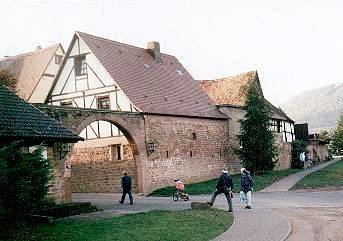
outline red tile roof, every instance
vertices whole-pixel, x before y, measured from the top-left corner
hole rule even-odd
[[[200,85],[204,90],[217,105],[229,105],[235,107],[241,107],[245,106],[246,98],[246,92],[249,85],[256,79],[257,75],[257,71],[250,71],[252,72],[245,73],[238,75],[219,79],[213,80],[204,80],[199,82]]]
[[[245,106],[246,98],[246,92],[248,88],[251,84],[255,84],[258,88],[262,96],[263,96],[262,88],[261,87],[258,76],[257,71],[251,71],[249,72],[234,76],[213,80],[207,80],[199,81],[199,84],[202,88],[210,97],[217,105],[227,105],[227,106],[243,108]],[[266,98],[265,101],[272,114],[272,118],[286,120],[294,123],[294,121],[287,116],[284,112],[270,103]]]
[[[49,47],[32,52],[4,58],[0,59],[0,69],[5,69],[10,71],[16,76],[17,80],[16,93],[21,97],[26,100],[28,100],[33,91],[35,87],[39,81],[47,66],[60,44],[56,44]]]
[[[176,58],[176,57],[161,53],[162,64],[155,60],[147,49],[140,48],[79,32],[75,33],[83,40],[113,79],[134,105],[144,112],[161,114],[182,115],[201,117],[226,118],[216,107],[213,102]]]

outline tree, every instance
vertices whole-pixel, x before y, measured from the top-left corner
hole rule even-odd
[[[323,140],[328,141],[331,139],[330,133],[326,130],[320,130],[318,134],[319,138],[319,139]]]
[[[274,169],[274,163],[273,159],[278,155],[278,150],[275,144],[273,131],[269,128],[271,114],[261,93],[256,85],[251,85],[247,91],[247,97],[246,104],[244,108],[246,112],[245,116],[241,123],[241,128],[238,137],[241,143],[241,148],[235,151],[241,159],[246,168],[254,173],[257,172],[259,173],[268,171]]]
[[[23,149],[20,142],[16,142],[1,148],[0,149],[0,216],[4,216],[8,218],[8,220],[16,220],[24,214],[28,214],[33,212],[42,204],[46,197],[48,190],[48,183],[50,179],[50,174],[51,166],[48,160],[44,159],[42,155],[42,148],[40,147],[31,153],[23,151]]]
[[[0,70],[0,84],[7,86],[10,89],[14,92],[15,92],[17,79],[14,74],[7,70]]]
[[[333,154],[336,155],[343,155],[343,114],[341,114],[340,119],[338,123],[337,127],[333,134],[331,139],[330,148]]]

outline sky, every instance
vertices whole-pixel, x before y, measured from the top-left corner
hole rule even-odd
[[[265,97],[276,106],[305,91],[337,83],[343,83],[342,69],[343,65],[343,0],[257,0],[234,1],[230,0],[174,0],[170,1],[156,0],[113,0],[109,1],[71,0],[0,0],[0,21],[1,25],[0,46],[0,57],[34,51],[39,44],[44,48],[56,43],[61,43],[66,51],[75,31],[83,32],[139,47],[146,48],[148,41],[159,41],[161,48],[161,52],[176,56],[183,65],[196,80],[204,80],[222,78],[257,70]]]

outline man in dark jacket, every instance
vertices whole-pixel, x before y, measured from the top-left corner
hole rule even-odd
[[[121,183],[123,189],[123,193],[120,201],[118,201],[122,204],[123,204],[127,193],[129,195],[130,205],[133,205],[133,200],[132,191],[132,182],[131,177],[127,175],[127,171],[124,171],[123,173],[124,177],[123,175]]]
[[[218,180],[216,187],[216,189],[213,193],[211,200],[211,201],[207,203],[211,206],[213,205],[216,198],[218,194],[224,193],[224,194],[226,197],[229,207],[229,212],[231,212],[233,211],[231,195],[232,195],[233,185],[234,187],[233,182],[231,177],[228,173],[228,171],[224,169],[223,171],[222,169],[222,173]]]
[[[245,169],[246,168],[241,168],[241,175],[242,173],[241,180],[241,190],[240,195],[242,195],[243,196],[242,201],[246,203],[246,205],[245,209],[251,209],[251,199],[253,180],[251,176],[250,177],[250,172]]]

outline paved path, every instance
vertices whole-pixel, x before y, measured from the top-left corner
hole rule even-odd
[[[311,173],[321,169],[341,159],[335,159],[330,161],[329,161],[308,169],[294,174],[284,178],[261,190],[261,192],[268,192],[283,191],[287,191],[293,187],[296,183],[307,175]]]
[[[285,240],[292,231],[292,226],[284,212],[288,209],[300,208],[304,209],[314,207],[318,208],[343,207],[343,191],[337,191],[312,192],[296,191],[283,191],[285,188],[289,189],[294,181],[299,179],[299,175],[303,177],[315,169],[308,169],[300,175],[298,173],[286,178],[289,181],[281,181],[282,185],[278,184],[264,192],[257,192],[253,194],[253,209],[249,210],[245,210],[243,205],[239,202],[238,194],[234,194],[233,202],[234,210],[234,222],[230,229],[215,239],[216,241],[227,240],[241,241],[239,240],[249,241],[251,240],[258,241],[262,240],[281,241]],[[205,202],[210,200],[211,195],[202,195],[190,196],[191,200],[187,202],[182,201],[174,202],[170,197],[152,197],[134,196],[134,205],[128,205],[128,203],[122,205],[118,203],[120,195],[116,194],[73,194],[73,201],[89,201],[105,211],[101,212],[71,216],[57,221],[65,223],[99,219],[131,213],[142,212],[156,209],[163,210],[176,210],[189,209],[191,201]],[[228,208],[224,195],[219,195],[213,207],[227,210]],[[331,161],[315,168],[317,170],[335,161]]]
[[[254,208],[253,210],[237,210],[234,214],[235,217],[234,222],[230,229],[214,240],[217,241],[222,241],[233,240],[237,241],[241,240],[270,241],[285,240],[289,235],[291,231],[291,225],[288,219],[284,218],[275,212],[267,209]]]

